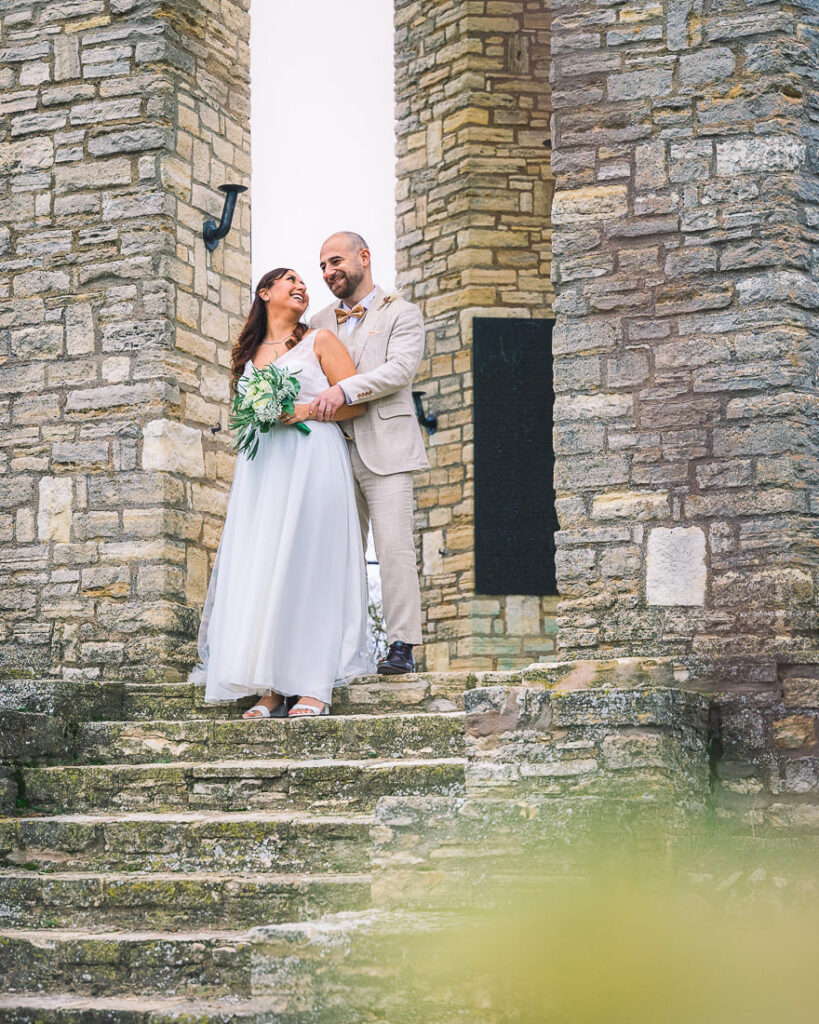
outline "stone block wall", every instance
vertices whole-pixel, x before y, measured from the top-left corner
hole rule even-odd
[[[427,323],[427,351],[416,386],[426,392],[425,405],[438,416],[438,431],[427,439],[431,471],[416,475],[427,667],[434,670],[515,667],[553,656],[555,598],[474,594],[471,324],[474,316],[522,317],[551,315],[549,208],[551,201],[548,62],[549,22],[545,5],[528,2],[463,2],[459,0],[399,0],[395,3],[397,123],[397,266],[399,290],[422,308]]]
[[[721,659],[792,652],[815,646],[817,581],[814,515],[819,474],[816,443],[817,306],[816,243],[819,223],[816,128],[819,28],[815,3],[752,3],[729,0],[663,0],[642,4],[554,0],[552,30],[554,233],[556,428],[560,610],[558,644],[562,657],[676,654],[693,666]]]
[[[209,255],[200,236],[205,217],[219,217],[223,197],[215,188],[226,182],[249,183],[249,1],[229,0],[162,4],[145,0],[80,0],[65,4],[6,2],[0,11],[0,445],[0,643],[2,672],[87,676],[155,673],[175,677],[189,664],[211,556],[218,540],[233,465],[226,432],[229,344],[249,303],[249,203],[240,199],[232,233]]]
[[[819,834],[819,665],[814,654],[796,655],[773,662],[760,660],[750,670],[746,668],[731,685],[723,682],[712,704],[712,733],[714,740],[713,808],[716,820],[734,831],[760,836]]]
[[[668,828],[683,828],[704,814],[709,792],[709,772],[707,748],[708,697],[673,689],[598,689],[572,690],[522,686],[485,686],[466,691],[468,753],[467,786],[470,794],[503,799],[546,799],[594,798],[652,807],[651,815],[666,814]]]
[[[639,849],[665,860],[676,840],[702,835],[707,826],[710,797],[707,696],[639,681],[662,673],[671,666],[631,664],[621,674],[618,687],[599,688],[600,678],[588,689],[570,689],[591,666],[578,662],[562,680],[545,679],[545,685],[524,681],[480,679],[480,686],[465,691],[467,767],[465,793],[451,796],[386,796],[378,801],[373,832],[374,899],[378,905],[435,908],[452,900],[476,905],[497,900],[507,884],[519,885],[525,875],[527,894],[589,864],[585,858],[611,854],[621,845],[629,863]]]

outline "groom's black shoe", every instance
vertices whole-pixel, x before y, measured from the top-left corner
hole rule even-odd
[[[410,673],[416,671],[416,665],[412,650],[412,645],[397,641],[390,645],[388,652],[385,658],[380,661],[377,668],[378,674],[384,674],[388,675]]]

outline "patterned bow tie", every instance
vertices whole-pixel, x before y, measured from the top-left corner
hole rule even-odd
[[[367,310],[360,303],[350,310],[346,310],[338,307],[334,309],[338,325],[344,324],[349,318],[362,318]]]

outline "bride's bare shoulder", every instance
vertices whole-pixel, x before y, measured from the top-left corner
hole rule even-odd
[[[319,329],[316,334],[314,346],[318,348],[323,348],[334,347],[342,343],[336,334],[332,330],[326,329]]]

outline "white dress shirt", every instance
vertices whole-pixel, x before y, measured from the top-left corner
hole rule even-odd
[[[358,303],[368,311],[376,297],[377,289],[375,288]],[[349,336],[360,321],[360,317],[349,317],[345,323],[346,334]],[[341,309],[348,311],[352,308],[346,302],[342,301]]]
[[[371,292],[357,303],[361,305],[368,311],[376,297],[377,292],[377,288],[373,288]],[[359,322],[361,318],[357,317],[349,317],[343,326],[348,337],[352,332]],[[345,396],[346,403],[350,405],[350,397],[343,385],[340,381],[340,386]],[[352,308],[346,302],[342,301],[341,308],[348,311]]]

